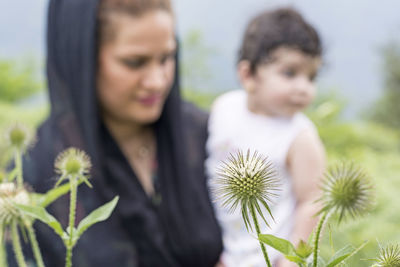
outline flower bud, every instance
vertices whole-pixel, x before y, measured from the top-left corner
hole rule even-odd
[[[90,158],[84,151],[74,148],[70,148],[60,153],[55,162],[55,166],[56,172],[60,174],[64,177],[69,176],[75,177],[87,175],[89,173],[91,166]]]
[[[33,131],[24,125],[19,123],[16,123],[10,127],[9,128],[6,132],[6,133],[5,137],[7,142],[10,146],[19,150],[22,152],[24,152],[28,149],[34,145],[35,141],[36,141],[34,136]]]

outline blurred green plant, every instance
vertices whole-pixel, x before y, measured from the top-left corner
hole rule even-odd
[[[5,126],[17,121],[23,123],[32,128],[36,128],[45,118],[48,114],[48,106],[46,103],[39,105],[26,105],[21,103],[21,101],[26,99],[41,91],[43,87],[36,74],[38,67],[34,60],[28,59],[24,59],[24,67],[11,60],[0,60],[0,129],[5,129]],[[0,142],[0,172],[3,171],[11,157],[11,152],[5,142]],[[4,137],[5,133],[0,131],[0,137]]]
[[[400,44],[396,42],[390,42],[382,49],[383,65],[382,69],[384,85],[382,95],[375,103],[373,108],[366,112],[369,118],[377,122],[393,128],[400,128],[400,107],[399,103],[400,99]]]
[[[43,87],[41,83],[35,74],[37,67],[33,60],[24,60],[24,64],[22,65],[17,64],[16,61],[1,59],[0,62],[0,101],[5,102],[16,103],[16,102],[32,95],[39,92]]]
[[[79,222],[77,228],[75,226],[77,191],[79,185],[83,182],[92,187],[88,181],[91,164],[89,156],[83,151],[74,148],[70,148],[60,153],[55,162],[55,170],[61,176],[54,188],[49,190],[44,194],[29,192],[23,178],[23,156],[35,141],[34,135],[27,126],[15,123],[6,129],[5,143],[12,149],[14,156],[14,168],[7,172],[1,172],[0,178],[0,266],[7,267],[7,255],[5,247],[8,240],[4,236],[11,236],[12,246],[17,265],[21,267],[28,267],[20,239],[20,233],[24,234],[25,240],[31,246],[36,266],[41,267],[45,266],[33,225],[34,221],[38,220],[48,225],[63,241],[66,248],[66,267],[72,267],[72,250],[84,232],[93,225],[109,218],[118,201],[118,196],[109,202],[96,209]],[[50,204],[68,191],[70,192],[69,226],[64,231],[60,222],[44,209]],[[59,186],[65,180],[66,184]]]
[[[197,91],[202,88],[207,87],[207,83],[213,78],[212,73],[210,72],[208,64],[210,59],[215,53],[215,49],[205,45],[202,32],[196,29],[188,32],[185,36],[182,43],[182,88],[185,90]]]
[[[182,76],[182,94],[185,99],[196,104],[204,110],[209,110],[210,107],[213,101],[221,91],[210,87],[211,82],[214,77],[210,69],[209,63],[212,58],[217,52],[214,48],[208,46],[204,43],[202,31],[198,30],[190,30],[185,36],[182,43],[182,70],[181,68]]]

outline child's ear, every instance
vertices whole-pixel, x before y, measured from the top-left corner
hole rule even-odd
[[[237,71],[240,82],[244,89],[249,93],[250,93],[254,92],[255,88],[254,75],[251,70],[251,65],[249,61],[247,60],[243,60],[238,63],[237,67]]]

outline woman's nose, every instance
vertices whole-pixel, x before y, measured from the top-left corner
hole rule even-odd
[[[159,64],[152,64],[148,69],[144,75],[145,75],[143,79],[143,87],[147,89],[154,90],[161,90],[166,87],[167,80],[166,73],[164,66]]]

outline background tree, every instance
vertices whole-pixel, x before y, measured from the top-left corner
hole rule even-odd
[[[400,44],[396,42],[392,42],[384,47],[383,52],[383,82],[384,80],[383,89],[383,93],[381,97],[375,102],[374,107],[371,112],[369,116],[372,120],[393,128],[399,128],[400,126],[400,54]]]
[[[210,62],[217,52],[214,48],[205,45],[202,32],[194,29],[188,32],[184,37],[182,43],[182,67],[181,71],[183,95],[185,99],[195,103],[203,109],[209,109],[213,99],[222,91],[211,87],[213,78],[215,77],[211,71]]]
[[[10,102],[14,103],[22,99],[29,97],[38,92],[42,89],[42,85],[35,71],[39,69],[36,65],[38,65],[31,59],[23,60],[23,65],[18,64],[14,61],[2,59],[0,62],[0,102]]]

